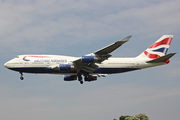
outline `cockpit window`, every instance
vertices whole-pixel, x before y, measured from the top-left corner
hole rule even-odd
[[[15,57],[18,58],[19,58],[19,56]]]

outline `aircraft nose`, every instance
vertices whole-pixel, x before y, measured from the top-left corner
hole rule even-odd
[[[4,67],[9,68],[8,63],[7,61],[4,65]]]

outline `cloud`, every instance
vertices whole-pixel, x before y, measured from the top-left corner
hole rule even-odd
[[[174,34],[173,48],[178,53],[180,15],[179,14],[179,0],[174,0],[146,1],[140,0],[132,1],[128,0],[124,1],[118,0],[114,0],[110,1],[106,0],[75,0],[60,0],[62,1],[53,0],[49,1],[45,0],[33,0],[29,1],[17,0],[15,1],[7,0],[0,3],[0,40],[1,66],[6,61],[18,54],[41,53],[45,53],[64,54],[68,53],[74,55],[82,55],[82,52],[92,52],[115,41],[123,38],[130,34],[134,35],[131,40],[121,48],[121,53],[112,53],[114,54],[126,56],[131,55],[137,55],[152,44],[156,40],[164,34]],[[66,82],[62,81],[62,76],[42,75],[37,76],[25,74],[26,81],[17,81],[20,75],[18,73],[6,71],[5,68],[1,67],[1,77],[0,94],[1,118],[8,119],[42,119],[46,120],[53,119],[76,119],[80,120],[105,119],[112,119],[116,116],[139,113],[143,111],[147,112],[147,115],[151,114],[150,118],[158,118],[163,120],[171,116],[179,117],[172,111],[179,111],[178,102],[180,94],[179,91],[179,76],[178,59],[177,54],[169,65],[157,68],[118,75],[112,75],[106,78],[99,78],[97,82],[85,83],[81,87],[77,81],[71,82]],[[155,114],[154,109],[160,109]],[[160,102],[165,106],[161,108]],[[174,103],[170,101],[175,101]]]
[[[37,0],[39,1],[22,2],[24,1],[10,2],[2,2],[0,10],[1,21],[0,26],[1,26],[0,35],[1,42],[3,46],[1,44],[1,51],[9,50],[14,51],[30,50],[30,52],[34,52],[39,50],[42,51],[48,47],[57,45],[60,47],[66,44],[73,45],[85,41],[91,42],[97,40],[106,40],[121,36],[125,37],[130,34],[141,35],[147,35],[147,37],[157,34],[158,36],[162,34],[179,30],[177,26],[179,23],[178,19],[180,18],[178,13],[179,9],[179,1],[165,1],[157,3],[155,2],[142,2],[142,0],[135,2],[129,1],[125,2],[119,1],[70,1],[47,1]],[[171,24],[168,23],[172,20]]]

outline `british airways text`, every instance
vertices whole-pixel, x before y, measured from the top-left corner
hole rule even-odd
[[[34,60],[34,62],[66,62],[68,61],[64,59],[58,60],[60,59],[37,59],[39,60]]]

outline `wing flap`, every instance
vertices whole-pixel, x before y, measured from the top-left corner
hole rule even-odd
[[[82,67],[81,70],[88,73],[92,73],[99,67],[93,63],[93,64],[85,66]]]

